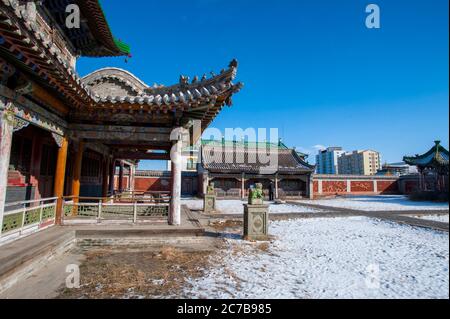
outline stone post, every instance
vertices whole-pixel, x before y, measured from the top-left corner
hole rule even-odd
[[[181,156],[182,148],[182,128],[177,128],[172,131],[171,136],[171,140],[173,143],[171,150],[171,172],[172,176],[171,193],[171,198],[169,214],[169,224],[172,225],[177,226],[181,224],[181,188],[182,166],[182,160]]]
[[[61,144],[59,147],[57,158],[56,172],[55,174],[54,191],[55,197],[58,197],[57,202],[55,216],[55,220],[57,225],[62,225],[63,203],[64,189],[66,168],[68,147],[68,139],[64,136],[61,140]]]
[[[203,208],[204,213],[208,214],[209,213],[214,213],[216,210],[216,198],[214,186],[214,183],[210,183],[207,188],[207,191],[204,197],[204,206],[203,204],[204,210]]]
[[[308,178],[308,186],[307,184],[308,190],[308,197],[310,200],[314,199],[314,183],[313,174],[310,174]]]
[[[249,194],[248,204],[244,204],[244,232],[243,236],[245,240],[254,240],[256,241],[263,240],[261,241],[268,240],[269,206],[264,204],[263,200],[264,196],[262,188],[262,184],[256,184],[256,189],[250,189]]]
[[[0,236],[2,231],[3,226],[3,222],[4,208],[6,200],[6,195],[8,180],[8,175],[13,132],[14,114],[7,109],[5,104],[0,99],[0,167]]]

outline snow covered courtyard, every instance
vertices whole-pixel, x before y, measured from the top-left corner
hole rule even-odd
[[[418,210],[438,210],[449,209],[449,203],[423,202],[417,202],[409,200],[408,197],[401,195],[381,195],[379,196],[355,196],[341,197],[329,199],[313,200],[302,200],[301,202],[305,203],[321,205],[334,207],[360,210],[367,211],[395,211]]]
[[[208,268],[202,277],[188,280],[184,293],[187,297],[200,298],[390,298],[449,298],[449,238],[447,233],[428,230],[361,217],[327,219],[305,219],[271,222],[270,233],[275,237],[271,243],[254,243],[243,241],[236,235],[230,234],[224,239],[227,247],[211,257],[212,268]]]
[[[243,214],[244,209],[243,204],[247,203],[247,201],[235,200],[217,200],[216,205],[217,213],[226,214]],[[318,212],[319,210],[307,207],[302,207],[297,205],[283,204],[279,204],[267,203],[270,204],[270,213],[276,214],[283,213],[311,213]],[[203,210],[203,200],[197,199],[183,199],[182,204],[186,205],[192,210]]]

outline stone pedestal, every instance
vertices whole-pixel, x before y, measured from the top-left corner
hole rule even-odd
[[[216,197],[215,195],[207,194],[204,197],[204,213],[214,213],[216,210]]]
[[[268,219],[269,211],[269,205],[260,204],[252,205],[248,204],[244,204],[244,240],[252,240],[261,241],[268,240],[268,225],[269,217]]]

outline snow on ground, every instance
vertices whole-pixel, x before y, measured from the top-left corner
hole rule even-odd
[[[248,299],[263,298],[449,298],[449,240],[448,233],[439,232],[359,217],[328,219],[306,219],[271,222],[270,233],[277,238],[266,247],[260,243],[245,242],[232,235],[225,239],[228,246],[212,257],[212,268],[207,270],[203,277],[189,280],[189,284],[185,289],[185,296],[196,298],[244,298]]]
[[[418,218],[426,220],[441,222],[445,223],[449,223],[449,216],[448,214],[446,215],[434,215],[416,216],[412,216],[410,217]]]
[[[244,210],[243,204],[247,203],[247,201],[235,200],[217,200],[216,204],[216,208],[218,211],[218,213],[227,214],[243,214]],[[294,205],[284,204],[279,204],[267,203],[270,204],[270,212],[275,214],[280,213],[312,213],[320,211],[312,208]],[[203,210],[203,200],[197,199],[182,199],[182,203],[188,206],[192,210]]]
[[[449,209],[449,203],[423,202],[417,202],[409,200],[408,197],[400,195],[380,195],[378,196],[356,196],[340,197],[331,199],[311,200],[303,200],[299,202],[314,204],[336,207],[353,209],[367,211],[394,211],[417,210],[436,210]]]

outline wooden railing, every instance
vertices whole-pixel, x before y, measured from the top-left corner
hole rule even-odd
[[[65,197],[63,200],[63,224],[91,222],[101,223],[105,221],[134,223],[151,222],[156,220],[167,219],[169,215],[170,203],[170,196],[158,197],[150,196],[146,197],[130,196],[126,194],[115,194],[114,196],[102,198],[88,197]]]
[[[109,197],[116,202],[135,202],[133,201],[152,203],[158,204],[159,203],[169,203],[171,196],[171,192],[165,191],[125,191],[120,193],[116,193]]]
[[[3,219],[3,223],[0,234],[0,242],[6,241],[7,239],[16,238],[47,228],[55,224],[55,215],[57,198],[46,198],[42,199],[9,203],[5,204],[5,211]]]

